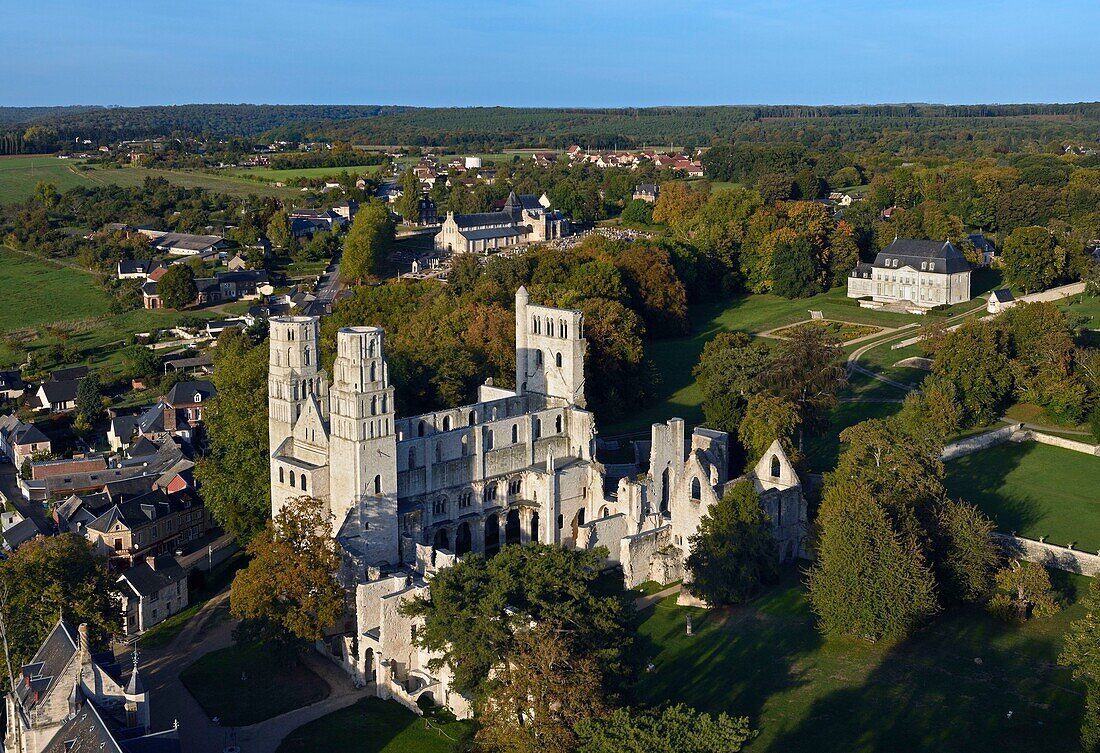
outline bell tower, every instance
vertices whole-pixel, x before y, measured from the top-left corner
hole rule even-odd
[[[397,504],[397,450],[393,388],[390,384],[384,350],[384,330],[374,327],[347,327],[337,331],[337,354],[333,369],[333,383],[330,396],[330,471],[331,509],[334,529],[339,530],[353,511],[359,522],[359,537],[366,542],[368,562],[397,564],[399,542]]]
[[[269,451],[272,456],[293,432],[294,425],[311,396],[316,397],[324,411],[328,388],[326,375],[319,367],[319,321],[317,317],[272,317],[269,323],[269,365],[268,388],[269,426]]]
[[[561,399],[568,404],[584,408],[586,404],[584,392],[584,361],[586,346],[583,331],[584,323],[582,311],[534,305],[529,304],[529,293],[521,286],[515,295],[516,323],[516,386],[518,394],[533,393]]]

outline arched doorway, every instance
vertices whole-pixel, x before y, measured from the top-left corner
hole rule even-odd
[[[512,509],[507,514],[505,530],[505,544],[516,544],[520,543],[521,533],[521,526],[519,513],[519,509]]]
[[[460,556],[472,550],[472,533],[468,523],[464,522],[459,525],[456,533],[455,554]]]
[[[540,541],[539,534],[539,513],[536,511],[532,513],[530,524],[530,537],[531,541],[536,542]]]
[[[492,514],[485,520],[485,551],[488,556],[499,551],[500,545],[500,538],[499,521],[496,514]]]
[[[449,538],[446,529],[441,528],[436,531],[434,538],[433,545],[435,549],[445,550],[449,549]]]

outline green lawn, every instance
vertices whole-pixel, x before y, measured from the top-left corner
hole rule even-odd
[[[323,717],[296,730],[284,739],[276,753],[333,753],[340,751],[359,753],[452,753],[465,749],[472,730],[470,723],[426,720],[393,701],[385,701],[378,698],[367,698],[351,706]]]
[[[645,345],[646,355],[655,365],[660,378],[654,400],[627,419],[600,429],[605,435],[612,435],[644,431],[654,422],[662,422],[674,416],[683,418],[690,426],[703,421],[701,404],[702,396],[691,373],[706,342],[722,331],[742,330],[758,333],[809,319],[809,310],[822,310],[826,319],[886,327],[896,327],[915,321],[915,316],[859,308],[847,299],[843,289],[835,289],[811,298],[790,300],[772,295],[744,295],[711,304],[693,306],[690,312],[693,334],[683,337],[648,341]]]
[[[1098,551],[1100,543],[1100,458],[1056,447],[1029,442],[1025,443],[1007,443],[946,463],[946,485],[951,496],[963,498],[976,504],[993,518],[999,530],[1018,533],[1029,538],[1047,537],[1050,542],[1061,545],[1076,542],[1077,548]]]
[[[1078,601],[1087,589],[1087,578],[1059,577],[1069,608],[1052,618],[1009,627],[973,608],[944,614],[923,632],[901,645],[875,645],[848,639],[822,639],[796,576],[789,574],[786,582],[748,606],[707,611],[676,606],[674,596],[653,608],[640,628],[640,649],[647,652],[654,671],[643,675],[636,692],[644,703],[684,702],[702,710],[748,716],[760,735],[746,749],[751,752],[816,753],[987,751],[994,752],[1075,751],[1083,697],[1067,671],[1054,665],[1068,623],[1084,614]],[[693,621],[693,636],[686,636],[685,625],[689,612]]]
[[[231,175],[216,175],[203,172],[126,166],[117,168],[98,168],[89,175],[94,182],[100,184],[114,184],[122,186],[140,186],[147,177],[158,177],[167,179],[171,183],[187,188],[201,187],[210,191],[235,196],[270,196],[283,199],[293,199],[302,195],[299,189],[290,187],[277,187],[266,183],[249,180]]]
[[[247,648],[233,646],[206,654],[180,673],[180,680],[210,718],[218,716],[223,726],[243,726],[256,723],[322,700],[329,695],[328,685],[296,656],[267,645],[258,644]]]
[[[37,327],[55,322],[101,316],[107,312],[110,298],[97,284],[91,273],[54,265],[42,260],[21,254],[0,246],[0,262],[3,266],[3,272],[0,276],[0,294],[11,304],[0,309],[0,332]]]
[[[1058,306],[1072,319],[1078,317],[1084,320],[1082,326],[1089,329],[1100,329],[1100,296],[1090,296],[1081,295],[1059,301]]]
[[[838,460],[841,444],[839,436],[844,429],[866,420],[874,418],[885,418],[899,411],[902,407],[900,403],[868,402],[855,402],[853,403],[842,403],[832,410],[828,429],[821,435],[807,435],[804,442],[804,448],[809,468],[814,471],[821,472],[833,470]],[[875,380],[890,397],[901,396],[900,391]]]

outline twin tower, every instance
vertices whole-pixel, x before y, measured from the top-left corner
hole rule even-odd
[[[342,539],[354,540],[370,562],[395,565],[400,561],[398,502],[403,490],[399,479],[398,446],[405,437],[399,437],[384,347],[384,330],[376,327],[348,327],[338,330],[332,381],[320,367],[319,319],[315,317],[273,317],[270,321],[270,343],[268,389],[272,508],[274,516],[290,498],[309,495],[327,502],[334,527]],[[516,292],[516,395],[536,395],[584,408],[584,325],[582,312],[532,305],[525,287]],[[482,416],[484,411],[474,411],[470,415]]]

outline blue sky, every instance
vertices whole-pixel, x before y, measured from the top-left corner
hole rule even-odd
[[[783,0],[765,1],[643,0],[387,0],[264,0],[131,1],[47,0],[31,3],[12,1],[0,24],[0,105],[104,104],[127,105],[210,102],[561,106],[636,106],[670,104],[934,102],[1055,102],[1100,100],[1100,59],[1095,35],[1100,26],[1100,0],[974,2],[967,0]]]

